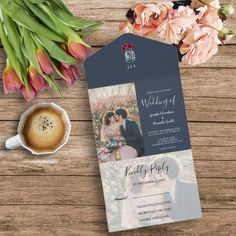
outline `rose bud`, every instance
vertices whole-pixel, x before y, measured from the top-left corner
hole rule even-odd
[[[91,55],[92,51],[92,49],[83,45],[78,43],[71,40],[69,40],[68,45],[68,49],[69,53],[77,59],[83,61],[90,55]]]
[[[234,7],[230,5],[225,5],[221,6],[221,8],[219,10],[220,12],[227,16],[228,16],[234,13]]]
[[[14,93],[21,89],[22,83],[19,77],[16,73],[13,67],[9,65],[8,65],[4,71],[3,74],[3,84],[4,90],[6,94],[9,93]]]
[[[45,80],[39,73],[31,64],[29,67],[29,81],[32,86],[34,89],[37,95],[40,91],[44,90],[47,86],[47,82]]]
[[[38,61],[43,72],[48,75],[53,73],[53,68],[51,63],[48,57],[47,56],[42,50],[38,49],[36,53]]]

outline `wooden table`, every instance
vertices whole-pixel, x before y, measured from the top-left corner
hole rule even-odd
[[[18,95],[4,95],[1,83],[0,105],[0,235],[108,235],[105,214],[104,203],[97,159],[95,152],[93,135],[84,70],[81,65],[82,80],[73,87],[63,89],[65,100],[60,99],[50,90],[45,91],[41,96],[31,103],[27,103]],[[230,43],[219,48],[219,53],[206,63],[196,67],[185,66],[180,64],[188,121],[203,212],[203,218],[199,220],[156,226],[115,234],[119,235],[236,235],[236,44],[236,37]],[[72,133],[68,145],[56,154],[50,157],[35,157],[23,150],[6,151],[3,144],[7,138],[15,134],[20,115],[24,110],[33,104],[52,100],[68,110],[73,126]],[[125,14],[132,1],[118,0],[66,0],[68,5],[76,15],[89,19],[101,19],[104,23],[100,31],[91,36],[87,37],[87,41],[97,50],[110,42],[119,35],[118,28],[119,22],[125,19]],[[5,53],[1,47],[0,52],[0,66],[1,74],[5,64]],[[236,14],[230,20],[229,24],[235,31],[236,27]],[[236,7],[236,0],[223,0],[223,3],[231,3]]]

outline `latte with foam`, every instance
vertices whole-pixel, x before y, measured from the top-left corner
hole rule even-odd
[[[31,113],[26,118],[22,132],[22,134],[25,144],[32,149],[37,152],[50,152],[56,150],[60,146],[63,141],[66,131],[66,124],[63,117],[62,113],[52,107],[48,106],[49,107],[41,107],[36,109]]]

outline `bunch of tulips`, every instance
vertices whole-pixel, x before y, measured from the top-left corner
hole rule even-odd
[[[79,79],[80,75],[77,65],[79,61],[83,61],[92,51],[90,47],[82,40],[81,36],[90,34],[96,30],[101,23],[97,21],[83,21],[73,16],[62,0],[0,0],[1,17],[0,24],[0,38],[7,55],[7,65],[3,73],[2,79],[5,93],[14,93],[20,91],[26,100],[30,101],[36,97],[48,86],[52,88],[62,97],[62,94],[59,86],[55,78],[56,73],[68,85],[73,85],[75,80]]]

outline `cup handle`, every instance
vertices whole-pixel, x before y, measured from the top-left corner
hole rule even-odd
[[[8,149],[16,149],[16,148],[21,146],[21,139],[19,135],[17,135],[13,137],[6,140],[5,147]]]

